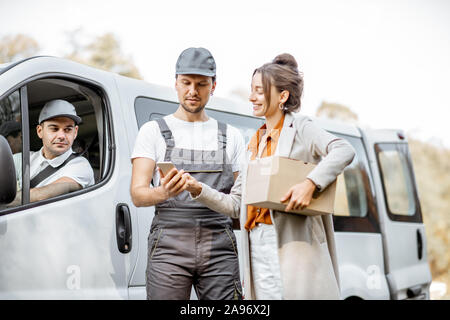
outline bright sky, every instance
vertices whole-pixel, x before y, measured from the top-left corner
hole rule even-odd
[[[313,116],[323,100],[346,105],[357,113],[362,124],[375,128],[401,128],[416,137],[450,147],[450,1],[446,0],[255,0],[231,0],[137,1],[39,0],[0,0],[1,23],[0,37],[21,33],[31,36],[39,42],[42,54],[61,56],[68,53],[67,32],[83,27],[83,33],[92,39],[107,32],[113,32],[120,41],[124,52],[132,58],[146,81],[173,87],[175,62],[180,52],[190,46],[206,46],[213,54],[217,64],[217,96],[228,97],[234,88],[249,90],[253,70],[283,52],[291,53],[297,60],[305,79],[302,113]]]

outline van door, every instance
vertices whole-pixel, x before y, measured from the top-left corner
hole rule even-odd
[[[15,158],[19,164],[16,169],[22,196],[21,201],[0,208],[0,299],[127,299],[129,282],[137,257],[137,247],[133,241],[131,231],[136,229],[135,214],[128,191],[131,169],[127,155],[121,149],[129,149],[124,133],[125,124],[121,120],[117,90],[112,75],[70,62],[54,58],[35,58],[22,63],[0,75],[0,121],[21,122],[21,149]],[[40,151],[43,143],[36,134],[36,129],[39,113],[45,103],[53,99],[63,99],[72,103],[83,122],[79,126],[78,135],[72,146],[73,151],[80,151],[79,157],[85,157],[93,169],[94,183],[74,192],[53,196],[44,200],[30,201],[30,153]]]
[[[385,268],[390,291],[391,299],[429,299],[429,286],[431,282],[431,274],[427,260],[426,239],[420,204],[417,191],[412,163],[406,139],[402,132],[393,130],[369,130],[362,133],[368,147],[368,154],[377,196],[377,204],[383,241]]]
[[[373,180],[369,168],[369,163],[364,144],[360,135],[354,135],[344,134],[340,132],[332,131],[331,133],[349,142],[354,148],[356,153],[354,159],[344,170],[343,174],[338,176],[334,208],[333,219],[335,234],[337,259],[339,267],[339,272],[341,295],[342,299],[390,299],[389,289],[385,275],[382,237],[379,224]]]

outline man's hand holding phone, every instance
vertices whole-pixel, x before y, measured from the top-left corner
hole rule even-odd
[[[175,197],[186,189],[186,181],[187,177],[184,175],[185,171],[183,170],[178,171],[175,167],[170,170],[165,176],[161,169],[162,168],[158,168],[161,178],[161,186],[166,194],[167,198]]]

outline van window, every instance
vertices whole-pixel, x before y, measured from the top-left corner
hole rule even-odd
[[[16,199],[12,203],[0,208],[0,214],[8,213],[11,209],[23,205],[35,204],[39,202],[46,203],[58,197],[63,199],[69,193],[76,192],[80,193],[100,182],[107,175],[109,168],[110,149],[106,147],[109,143],[109,128],[106,119],[104,100],[100,90],[89,84],[84,84],[76,80],[53,78],[43,78],[30,82],[13,92],[0,99],[0,126],[5,127],[5,122],[11,126],[12,121],[21,122],[21,110],[25,119],[26,127],[22,128],[16,140],[10,137],[7,141],[16,142],[20,146],[20,150],[13,152],[18,188]],[[58,129],[59,124],[49,125],[54,119],[39,124],[39,114],[46,103],[58,99],[63,100],[73,105],[82,121],[77,127],[74,122],[66,124]],[[49,174],[41,174],[42,179],[34,178],[52,164],[56,166],[64,162],[57,159],[62,154],[61,149],[67,154],[72,150],[76,157],[64,166]],[[58,138],[50,132],[66,133]],[[46,155],[44,150],[54,152]],[[29,169],[22,172],[22,166]],[[36,181],[40,182],[34,185]]]
[[[423,223],[420,205],[417,192],[415,186],[415,179],[410,155],[407,143],[376,143],[375,148],[379,168],[379,172],[382,182],[384,200],[389,218],[394,221],[409,222]]]
[[[412,183],[407,161],[404,154],[398,150],[385,150],[378,152],[378,159],[383,180],[383,184],[386,195],[386,200],[389,211],[393,214],[411,216],[415,214],[415,205],[414,196],[412,188]]]
[[[403,215],[412,216],[415,212],[415,207],[414,196],[413,196],[411,179],[406,160],[403,154],[395,150],[387,150],[378,152],[380,168],[383,178],[383,182],[386,193],[387,204],[390,212],[397,215]]]
[[[142,97],[138,97],[135,101],[135,111],[138,127],[139,128],[144,124],[149,121],[157,119],[169,114],[174,113],[178,107],[178,103],[149,98]]]
[[[343,173],[337,177],[337,182],[335,204],[335,211],[333,216],[335,231],[360,232],[379,232],[379,228],[377,214],[375,207],[375,201],[367,157],[362,139],[358,137],[344,135],[339,133],[331,132],[333,134],[349,142],[354,148],[356,153],[352,162],[345,168]]]
[[[234,114],[226,112],[219,111],[213,110],[207,110],[208,115],[209,115],[217,120],[231,125],[239,129],[244,139],[245,146],[249,143],[251,138],[255,133],[264,123],[264,119],[247,116]]]
[[[21,162],[17,161],[17,155],[22,153],[22,124],[20,98],[20,91],[17,90],[0,100],[0,135],[5,137],[11,149],[14,158],[16,173],[16,177],[22,175],[22,169]],[[17,190],[20,190],[19,182],[17,182]],[[17,204],[11,204],[11,207],[17,206]]]
[[[365,217],[368,211],[368,204],[367,195],[371,193],[371,188],[367,179],[368,170],[367,161],[365,161],[365,152],[361,140],[357,138],[347,136],[343,138],[352,144],[356,152],[354,159],[344,170],[342,174],[338,176],[337,181],[335,204],[335,215],[340,216]]]
[[[135,112],[139,128],[148,121],[162,117],[175,112],[179,106],[178,102],[174,102],[164,101],[156,99],[143,97],[140,97],[135,100]],[[240,115],[210,109],[206,108],[206,113],[213,118],[217,120],[233,126],[240,130],[244,138],[246,145],[250,140],[250,139],[259,127],[264,123],[263,119]]]
[[[363,217],[367,215],[367,197],[362,175],[362,168],[357,154],[351,164],[347,166],[342,174],[338,176],[337,181],[335,204],[335,210],[334,214],[340,216],[348,216]]]

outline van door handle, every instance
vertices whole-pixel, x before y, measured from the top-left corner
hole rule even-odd
[[[131,217],[129,208],[127,204],[120,203],[116,207],[116,235],[118,250],[122,253],[127,253],[131,251],[132,245],[132,232]]]
[[[421,260],[423,256],[423,241],[422,236],[420,230],[421,229],[417,229],[417,243],[418,255],[418,259]]]

